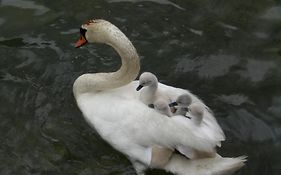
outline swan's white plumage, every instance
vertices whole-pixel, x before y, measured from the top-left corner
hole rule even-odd
[[[205,111],[204,116],[202,122],[203,127],[204,125],[204,131],[208,136],[212,140],[216,143],[217,146],[221,146],[221,141],[225,141],[225,137],[224,133],[221,128],[218,124],[215,118],[206,105],[195,95],[190,92],[190,91],[179,88],[177,88],[165,85],[161,83],[158,83],[158,88],[169,97],[172,101],[176,101],[176,100],[180,95],[185,94],[189,95],[191,97],[192,101],[192,103],[198,103],[204,106],[205,106]]]
[[[93,20],[81,26],[86,31],[85,36],[88,42],[98,42],[105,43],[111,46],[121,55],[122,65],[118,71],[111,73],[84,74],[77,78],[74,83],[73,88],[74,95],[78,105],[88,123],[108,142],[116,149],[129,157],[139,175],[144,174],[142,171],[150,165],[151,157],[151,148],[155,146],[160,146],[168,148],[174,148],[178,145],[194,148],[204,151],[212,151],[215,145],[213,143],[204,132],[194,131],[194,129],[184,122],[180,116],[170,118],[160,114],[139,101],[139,94],[135,90],[138,84],[138,81],[133,81],[139,72],[139,61],[138,56],[132,44],[122,32],[115,26],[104,20]],[[215,175],[222,171],[227,173],[236,168],[240,168],[245,160],[240,158],[217,158],[190,160],[174,154],[171,159],[163,169],[179,175],[196,174],[205,174]],[[165,92],[170,98],[175,100],[176,97],[184,93],[188,93],[194,101],[203,103],[195,96],[186,90],[175,88],[159,83],[159,88]],[[210,112],[205,122],[208,125],[215,128],[213,132],[224,138],[223,132]],[[225,165],[221,162],[229,162]]]
[[[101,135],[101,136],[117,149],[123,152],[132,149],[128,156],[137,150],[143,149],[141,146],[146,147],[150,147],[154,145],[170,148],[174,148],[178,145],[186,146],[198,149],[204,151],[213,151],[214,145],[212,143],[204,133],[197,130],[187,123],[191,122],[180,116],[171,118],[166,117],[145,105],[136,98],[138,95],[135,89],[137,82],[135,81],[121,88],[111,90],[104,92],[94,93],[96,94],[87,93],[80,95],[77,99],[78,104],[84,116],[91,126],[93,126]],[[123,94],[119,92],[127,92]],[[135,145],[142,145],[137,147]]]
[[[233,158],[222,158],[222,157],[218,155],[214,158],[207,158],[203,159],[189,160],[185,159],[185,157],[178,155],[174,155],[166,166],[165,168],[166,170],[177,174],[178,175],[228,175],[241,168],[246,160],[246,157],[244,156]]]

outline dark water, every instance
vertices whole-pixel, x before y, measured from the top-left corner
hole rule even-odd
[[[117,55],[111,48],[101,45],[89,45],[80,49],[75,49],[73,44],[78,37],[78,29],[84,21],[94,18],[104,18],[115,24],[131,39],[141,56],[142,70],[154,72],[163,83],[188,89],[198,95],[213,109],[218,120],[226,134],[227,140],[218,151],[223,156],[249,155],[249,159],[246,166],[236,175],[279,175],[281,171],[281,35],[281,2],[272,0],[230,0],[226,1],[212,0],[191,0],[179,1],[157,0],[90,0],[84,1],[70,0],[50,1],[38,0],[1,0],[0,5],[0,106],[0,175],[50,174],[85,175],[123,175],[134,174],[133,168],[124,156],[114,150],[97,135],[86,123],[76,105],[72,93],[72,84],[77,76],[87,72],[112,71],[120,65]],[[160,171],[149,171],[148,175],[165,174]]]

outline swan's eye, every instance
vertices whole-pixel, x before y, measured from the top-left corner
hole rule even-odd
[[[80,28],[80,32],[81,36],[82,36],[86,39],[85,35],[87,31],[86,29],[82,28]]]

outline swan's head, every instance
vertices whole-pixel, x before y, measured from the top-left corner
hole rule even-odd
[[[82,25],[80,28],[80,37],[78,41],[76,42],[75,47],[77,48],[82,46],[88,43],[98,42],[99,43],[106,43],[108,39],[110,39],[111,38],[107,35],[110,33],[114,33],[114,31],[119,31],[118,28],[109,22],[101,19],[97,19],[95,20],[90,20]]]
[[[178,106],[182,107],[186,107],[190,105],[192,101],[191,97],[189,97],[191,96],[187,94],[183,94],[179,96],[178,97],[175,102],[169,104],[170,107]]]
[[[192,103],[189,107],[190,112],[188,113],[190,113],[192,117],[191,118],[198,124],[200,124],[203,118],[205,109],[203,105],[199,103]]]
[[[159,99],[155,101],[154,104],[154,108],[159,112],[165,115],[170,116],[170,112],[171,114],[170,109],[168,103],[164,100]]]
[[[146,72],[142,73],[139,79],[139,85],[136,90],[138,91],[142,88],[146,86],[148,86],[157,85],[158,81],[157,77],[153,74],[149,72]]]

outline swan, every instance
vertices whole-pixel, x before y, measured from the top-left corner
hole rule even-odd
[[[185,115],[188,111],[188,107],[192,102],[192,101],[191,97],[187,94],[183,94],[179,96],[178,96],[175,102],[170,103],[169,105],[170,107],[174,107],[176,106],[177,108],[175,114],[176,115]]]
[[[81,26],[80,31],[81,35],[75,46],[79,47],[88,43],[104,43],[113,47],[121,57],[122,64],[118,71],[107,73],[87,73],[80,76],[74,81],[73,87],[73,91],[78,107],[81,111],[86,121],[98,132],[100,136],[117,150],[126,155],[133,165],[138,175],[144,175],[147,168],[160,168],[178,175],[219,174],[232,172],[240,168],[244,165],[245,157],[227,158],[219,157],[194,160],[189,160],[181,155],[173,154],[169,157],[168,161],[160,167],[155,166],[153,163],[154,147],[158,146],[172,150],[178,145],[195,148],[201,151],[212,152],[215,145],[208,140],[204,134],[193,132],[178,120],[164,116],[153,109],[150,108],[139,100],[139,93],[134,89],[138,86],[138,81],[134,81],[140,71],[139,57],[134,47],[130,41],[116,26],[105,20],[98,19],[96,20],[91,20]],[[172,87],[160,83],[158,87],[170,94],[180,95],[188,91]]]
[[[135,89],[138,91],[140,91],[140,100],[145,104],[149,106],[153,106],[153,105],[157,100],[161,99],[168,102],[169,103],[171,102],[170,98],[163,92],[158,87],[158,80],[156,76],[153,73],[149,72],[145,72],[141,74],[139,78],[139,84],[137,88]]]
[[[157,100],[153,103],[154,109],[160,113],[169,117],[172,117],[173,115],[173,113],[172,113],[168,103],[162,99],[159,99]]]
[[[196,103],[192,103],[189,107],[190,112],[189,112],[192,116],[190,117],[192,122],[196,125],[199,126],[201,125],[204,115],[204,107],[200,104]]]

